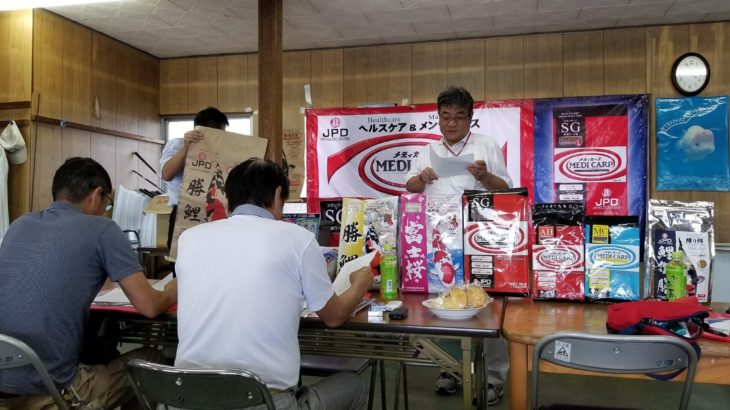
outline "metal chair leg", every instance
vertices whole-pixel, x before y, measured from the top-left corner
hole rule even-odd
[[[401,374],[405,366],[403,363],[399,362],[395,378],[396,380],[394,398],[394,405],[393,409],[398,410],[399,398],[400,394]]]
[[[387,409],[386,395],[386,391],[385,380],[386,380],[385,373],[385,361],[383,360],[379,360],[380,367],[381,401],[381,405],[383,410]]]
[[[407,365],[403,363],[403,387],[404,405],[404,409],[407,410],[409,409],[408,392],[407,371]]]
[[[372,410],[373,406],[374,390],[375,386],[376,370],[378,366],[379,360],[373,360],[371,366],[370,385],[368,397],[368,410]]]

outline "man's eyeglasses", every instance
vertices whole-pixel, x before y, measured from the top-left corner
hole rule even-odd
[[[460,116],[450,117],[440,116],[439,118],[442,123],[447,124],[453,121],[455,123],[463,123],[470,120],[470,117],[466,116]]]
[[[113,199],[110,195],[105,193],[105,198],[108,202],[109,203],[105,206],[105,210],[107,211],[111,211],[113,208],[114,204]]]

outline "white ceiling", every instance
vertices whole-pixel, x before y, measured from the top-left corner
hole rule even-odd
[[[730,20],[730,0],[284,0],[284,49],[289,50],[419,42],[426,41],[636,26]],[[257,0],[128,0],[105,3],[49,8],[54,12],[161,58],[198,55],[253,52],[257,50]]]

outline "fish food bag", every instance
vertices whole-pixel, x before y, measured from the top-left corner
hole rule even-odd
[[[683,261],[687,267],[687,296],[696,296],[700,302],[710,302],[710,283],[713,263],[715,255],[714,234],[714,203],[706,201],[687,202],[651,199],[648,204],[647,227],[645,238],[647,257],[646,269],[644,281],[644,296],[667,301],[666,264],[670,262],[672,251],[683,251]]]
[[[554,203],[536,204],[532,206],[532,219],[535,232],[535,242],[532,246],[532,266],[533,276],[532,297],[539,299],[559,299],[584,300],[584,239],[583,226],[584,207],[582,203],[564,202],[566,203]]]
[[[522,188],[488,192],[480,191],[466,191],[462,197],[463,211],[464,255],[466,283],[476,283],[488,291],[529,295],[529,273],[528,206],[527,190]]]
[[[640,238],[639,216],[586,216],[585,221],[586,253],[586,282],[585,291],[586,297],[592,300],[639,300],[640,296],[639,288]]]
[[[421,293],[428,293],[427,248],[426,196],[422,194],[405,194],[400,197],[400,258],[401,288],[402,292]]]
[[[461,195],[429,195],[427,199],[426,215],[427,227],[427,249],[428,293],[439,293],[446,289],[465,284],[464,279],[463,261],[464,257],[463,248],[463,243]]]
[[[320,200],[320,219],[318,240],[321,246],[339,247],[339,237],[341,225],[342,207],[342,199],[337,199],[335,200]]]
[[[338,273],[342,266],[346,263],[357,258],[363,254],[364,219],[365,201],[361,199],[349,198],[344,198],[342,202],[342,218],[339,237],[338,266]]]
[[[363,254],[367,254],[373,252],[378,252],[382,255],[385,255],[385,248],[388,248],[390,252],[397,254],[398,213],[398,196],[390,196],[376,199],[369,199],[365,200]],[[381,280],[380,274],[377,274],[375,279],[377,288]],[[387,262],[385,258],[381,258],[381,266]]]
[[[397,249],[398,217],[398,196],[389,196],[381,198],[365,200],[364,222],[365,226],[364,247],[364,253],[368,253],[377,251],[383,254],[384,246],[388,243],[394,251]]]

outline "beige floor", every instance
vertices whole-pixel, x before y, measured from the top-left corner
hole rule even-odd
[[[565,375],[548,375],[541,376],[541,400],[547,401],[608,406],[623,406],[646,410],[662,410],[675,408],[679,397],[681,384],[673,382],[662,382],[650,380],[633,380],[599,377],[585,377]],[[461,390],[452,396],[442,396],[433,392],[433,385],[440,371],[435,368],[410,367],[408,372],[409,384],[409,409],[418,410],[436,410],[461,409]],[[698,384],[694,387],[690,402],[690,409],[699,410],[709,410],[730,409],[730,386]],[[386,366],[387,391],[386,389],[387,409],[393,409],[393,396],[396,365],[389,362]],[[506,409],[510,408],[506,392],[504,398],[494,409]],[[381,409],[379,387],[377,387],[373,409],[377,410]],[[398,408],[403,409],[402,397]]]
[[[541,402],[557,402],[603,406],[622,406],[645,410],[662,410],[676,408],[680,392],[681,384],[674,382],[663,382],[651,380],[634,380],[603,377],[586,377],[548,374],[541,376],[540,392]],[[451,396],[438,395],[433,391],[434,383],[440,372],[438,368],[410,366],[408,370],[409,409],[418,410],[456,410],[462,408],[461,390]],[[719,410],[730,409],[730,385],[695,384],[691,398],[689,408],[693,410]],[[386,397],[387,409],[392,410],[394,401],[395,377],[397,367],[394,362],[386,362]],[[382,410],[379,379],[377,379],[373,410]],[[509,409],[508,390],[497,406],[490,407],[498,410]],[[304,377],[304,384],[312,382],[314,378]],[[402,394],[399,403],[399,409],[404,409]],[[133,346],[123,345],[121,350],[126,350]],[[369,371],[364,376],[368,377]]]

